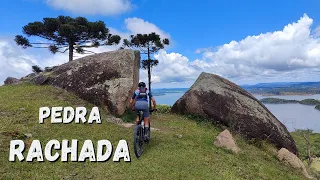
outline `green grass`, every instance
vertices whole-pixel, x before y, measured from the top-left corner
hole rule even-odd
[[[296,132],[292,132],[291,134],[294,139],[299,150],[299,154],[301,159],[304,160],[307,158],[306,147],[306,142],[302,135]],[[310,135],[310,139],[311,155],[313,155],[319,157],[320,157],[320,133],[313,133]]]
[[[301,174],[279,162],[275,155],[276,150],[271,146],[265,143],[260,146],[249,143],[238,136],[235,136],[237,142],[242,151],[238,154],[213,146],[213,140],[222,130],[205,121],[196,121],[191,117],[181,116],[165,113],[154,113],[151,117],[153,127],[160,129],[160,131],[152,131],[151,140],[140,160],[136,158],[133,151],[133,128],[127,128],[114,124],[106,122],[106,114],[100,107],[100,112],[102,116],[102,124],[50,124],[50,122],[43,124],[38,124],[38,112],[40,106],[85,106],[90,110],[92,105],[65,91],[47,86],[39,86],[23,85],[21,86],[6,86],[0,87],[0,168],[0,179],[59,179],[68,177],[72,179],[177,179],[304,179]],[[4,132],[19,132],[18,134],[32,133],[32,138],[24,140],[28,145],[34,139],[39,139],[43,146],[51,139],[56,139],[60,141],[64,139],[78,139],[81,148],[83,141],[90,138],[95,144],[98,139],[109,139],[115,149],[119,140],[124,139],[128,141],[131,158],[131,163],[125,162],[116,163],[111,160],[103,163],[89,162],[84,163],[74,162],[63,163],[59,160],[53,163],[45,161],[41,163],[13,162],[8,162],[10,137]],[[125,120],[130,121],[129,115]],[[26,157],[27,151],[23,153]]]

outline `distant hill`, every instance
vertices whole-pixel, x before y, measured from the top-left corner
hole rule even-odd
[[[300,101],[296,100],[291,100],[275,98],[264,98],[260,100],[262,103],[267,104],[284,104],[297,103],[305,105],[312,105],[316,106],[315,109],[320,110],[320,100],[312,99],[305,99]]]
[[[300,94],[320,94],[320,82],[280,82],[278,83],[261,83],[253,85],[242,85],[241,87],[245,89],[249,92],[253,94],[262,94],[279,95]]]
[[[164,95],[168,93],[184,93],[190,88],[162,88],[160,89],[152,89],[152,94],[155,96],[159,96]]]
[[[300,95],[305,94],[320,94],[320,82],[277,82],[273,83],[261,83],[253,85],[239,85],[243,88],[249,92],[253,94],[274,95],[292,95],[296,94]],[[153,89],[152,91],[153,95],[158,96],[164,95],[168,93],[184,93],[190,88],[162,88],[160,89]]]

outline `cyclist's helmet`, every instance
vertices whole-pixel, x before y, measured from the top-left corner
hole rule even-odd
[[[140,82],[138,85],[138,87],[146,87],[146,84],[144,82]]]

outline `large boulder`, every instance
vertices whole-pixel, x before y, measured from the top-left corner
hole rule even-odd
[[[38,85],[51,85],[65,89],[94,104],[104,108],[111,114],[118,116],[120,116],[124,113],[130,98],[135,88],[139,82],[140,55],[139,51],[125,50],[117,50],[119,51],[114,51],[96,54],[84,57],[50,69],[36,75],[25,78],[21,78]]]
[[[284,147],[296,154],[299,152],[293,139],[285,126],[258,100],[253,96],[237,85],[217,75],[206,73],[202,73],[191,87],[173,106],[171,110],[173,113],[186,114],[190,114],[206,118],[211,119],[213,123],[220,123],[230,127],[233,131],[237,132],[247,138],[258,140],[267,140],[280,149],[280,148]]]

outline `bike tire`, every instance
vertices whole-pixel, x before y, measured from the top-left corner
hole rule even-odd
[[[144,142],[147,144],[149,144],[149,143],[151,139],[151,128],[150,119],[148,125],[149,123],[149,125],[148,139],[150,140]],[[144,128],[145,130],[145,127]]]
[[[142,129],[141,125],[137,125],[135,128],[134,133],[134,151],[137,158],[139,158],[141,156],[143,152],[143,147],[142,149],[143,143]]]

